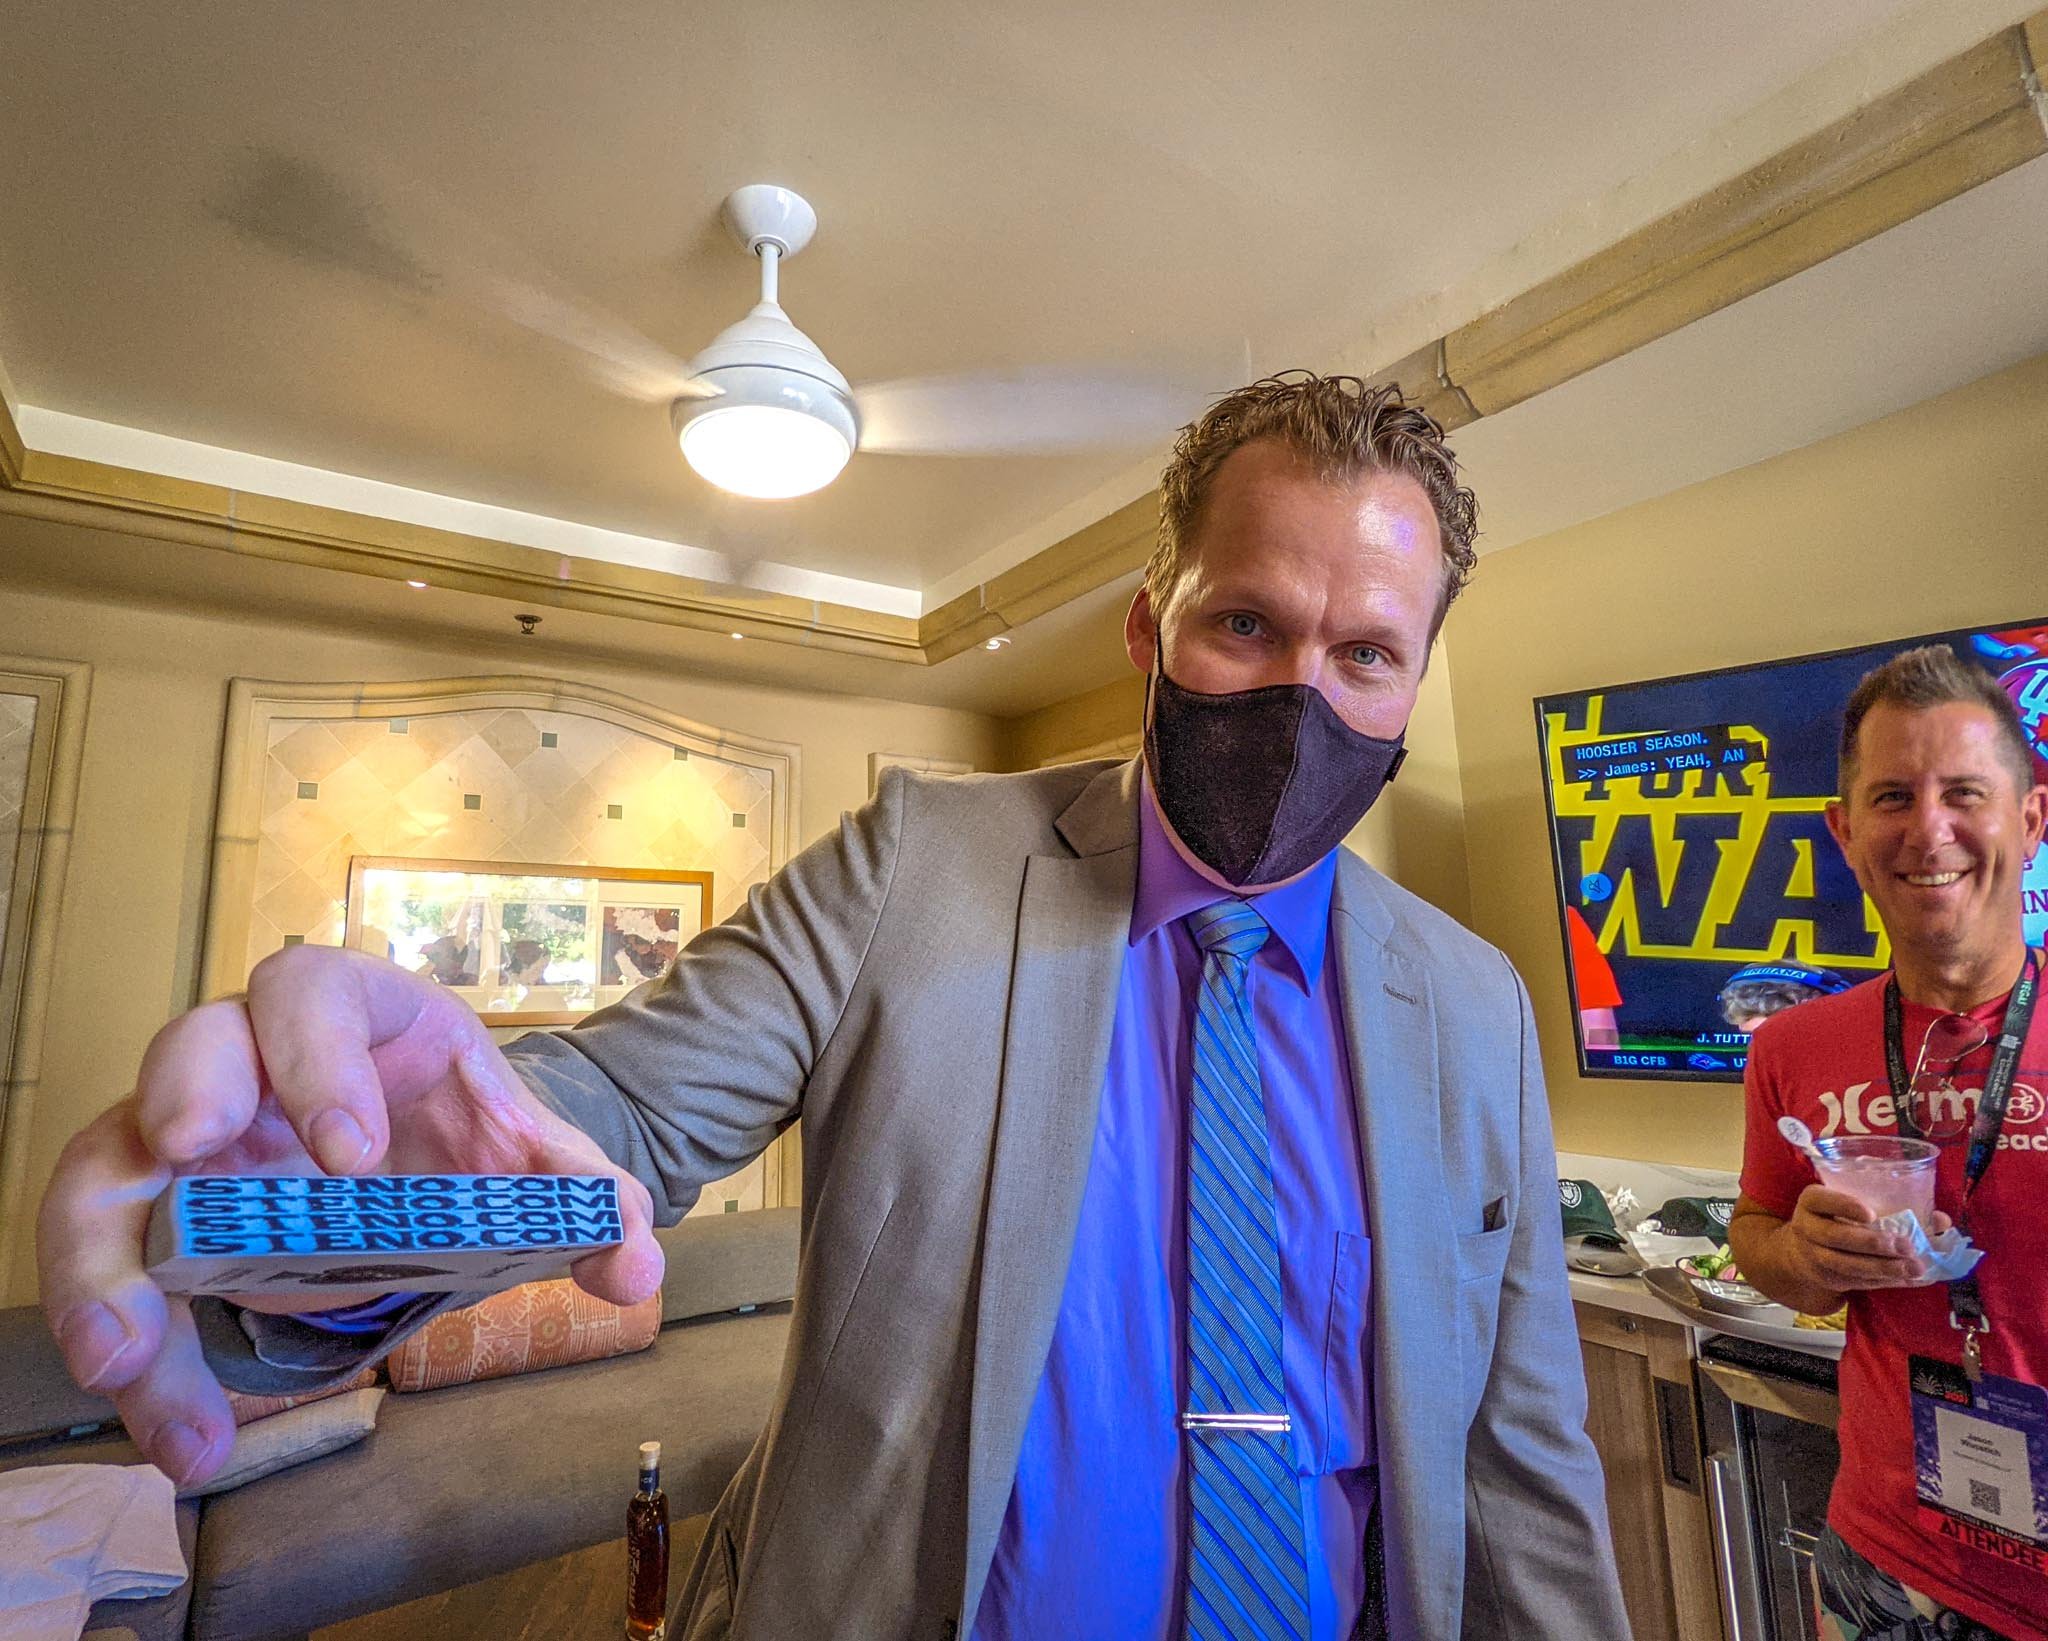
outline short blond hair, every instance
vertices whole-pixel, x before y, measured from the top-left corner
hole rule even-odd
[[[1354,376],[1291,371],[1263,379],[1218,399],[1200,418],[1182,430],[1161,480],[1159,540],[1145,571],[1145,584],[1156,620],[1185,569],[1187,547],[1197,529],[1216,473],[1232,452],[1259,439],[1274,439],[1313,464],[1332,483],[1376,472],[1400,473],[1416,481],[1429,497],[1439,525],[1444,571],[1432,633],[1439,630],[1451,603],[1466,584],[1475,562],[1476,502],[1472,492],[1457,482],[1457,465],[1440,424],[1424,410],[1405,401],[1398,385],[1372,385]]]

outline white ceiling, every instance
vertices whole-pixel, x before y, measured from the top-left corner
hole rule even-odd
[[[923,597],[1056,540],[1098,501],[1143,490],[1144,449],[1026,460],[859,457],[838,484],[802,503],[750,504],[714,497],[679,462],[662,407],[619,396],[596,381],[588,352],[505,321],[480,297],[494,278],[554,303],[544,329],[596,326],[615,359],[624,334],[653,362],[690,354],[750,301],[752,272],[715,223],[719,199],[741,181],[798,186],[821,210],[820,237],[784,276],[789,310],[855,381],[1031,364],[1138,364],[1225,389],[1252,367],[1381,365],[1321,351],[1440,289],[1885,28],[1904,0],[1723,0],[1711,7],[1600,0],[1539,8],[1464,0],[1402,8],[1304,0],[1280,12],[1211,0],[1114,6],[819,3],[360,3],[332,7],[16,0],[0,67],[0,354],[25,407],[101,423],[726,555],[737,575],[761,560]],[[1646,453],[1638,476],[1560,496],[1541,402],[1463,436],[1496,524],[1524,530],[1690,470]],[[1850,416],[1890,384],[1848,382],[1831,413]],[[1738,440],[1713,460],[1756,459]]]

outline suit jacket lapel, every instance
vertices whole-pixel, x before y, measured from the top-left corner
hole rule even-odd
[[[1400,955],[1392,917],[1363,864],[1346,855],[1339,863],[1333,918],[1344,1023],[1358,1113],[1372,1250],[1374,1392],[1391,1634],[1455,1634],[1460,1604],[1464,1475],[1459,1343],[1452,1331],[1457,1295],[1454,1235],[1442,1166],[1434,1009],[1426,973]]]
[[[980,1270],[971,1406],[965,1594],[960,1633],[971,1629],[1010,1493],[1024,1430],[1057,1319],[1091,1154],[1136,883],[1136,767],[1128,765],[1097,777],[1058,822],[1078,858],[1047,854],[1029,858],[1022,890]]]

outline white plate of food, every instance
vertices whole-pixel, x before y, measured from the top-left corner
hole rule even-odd
[[[1657,1266],[1642,1272],[1642,1279],[1657,1297],[1689,1323],[1737,1337],[1834,1358],[1841,1356],[1847,1337],[1839,1326],[1831,1326],[1832,1318],[1797,1317],[1785,1307],[1766,1302],[1764,1309],[1722,1310],[1709,1309],[1694,1287],[1695,1280],[1673,1266]]]
[[[1719,1314],[1790,1324],[1796,1313],[1770,1299],[1744,1278],[1731,1252],[1723,1248],[1713,1253],[1679,1259],[1676,1267],[1689,1284],[1699,1305]]]

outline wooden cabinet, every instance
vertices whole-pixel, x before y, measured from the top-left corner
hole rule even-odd
[[[1698,1409],[1686,1329],[1677,1323],[1580,1304],[1576,1309],[1588,1390],[1588,1430],[1605,1466],[1607,1502],[1621,1583],[1635,1641],[1722,1641],[1724,1630],[1714,1570]]]

